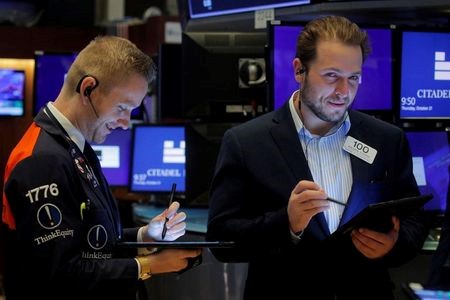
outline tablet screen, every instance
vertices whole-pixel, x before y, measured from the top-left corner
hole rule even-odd
[[[420,300],[427,300],[450,299],[450,291],[441,290],[425,288],[420,284],[418,283],[409,283],[402,286],[405,293],[409,298],[409,299]]]
[[[433,195],[419,195],[421,196],[416,196],[393,200],[389,201],[370,204],[332,234],[334,237],[351,232],[354,228],[366,228],[381,232],[389,232],[393,226],[391,218],[392,216],[396,216],[400,218],[405,217],[413,213],[423,207],[425,203],[432,199]]]

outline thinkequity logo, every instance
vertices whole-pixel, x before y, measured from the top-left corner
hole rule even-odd
[[[163,162],[166,163],[185,163],[186,158],[185,157],[185,142],[186,141],[182,140],[179,142],[179,147],[175,147],[175,142],[172,140],[164,140],[163,145]]]
[[[434,80],[446,80],[450,81],[450,61],[445,61],[445,52],[437,51],[436,50],[435,55]]]

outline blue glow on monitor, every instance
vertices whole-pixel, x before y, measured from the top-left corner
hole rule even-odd
[[[402,36],[401,61],[401,86],[399,103],[400,109],[399,115],[401,119],[450,119],[450,33],[436,32],[415,32],[403,31]]]
[[[143,125],[134,127],[130,190],[134,192],[147,192],[152,193],[163,192],[161,193],[170,192],[173,183],[177,183],[177,192],[186,192],[186,167],[186,153],[185,130],[184,126]]]
[[[189,0],[189,8],[191,19],[238,13],[251,11],[268,9],[285,7],[289,6],[309,4],[311,0],[287,0],[283,1],[277,0],[248,0],[242,1],[233,0],[235,1],[225,0]]]
[[[450,149],[449,144],[448,133],[444,131],[438,132],[429,131],[425,132],[406,132],[407,137],[410,145],[413,158],[413,171],[420,190],[421,194],[433,194],[433,199],[425,205],[425,209],[440,212],[444,212],[446,208],[447,196],[449,180]]]
[[[131,130],[124,130],[117,128],[110,133],[102,144],[91,144],[98,157],[104,174],[110,186],[128,186],[129,181],[131,153],[131,139],[132,135]]]
[[[57,97],[64,82],[64,80],[69,69],[76,57],[77,53],[45,53],[41,51],[37,51],[35,54],[35,80],[34,91],[33,114],[35,116],[45,104],[50,101],[54,101]]]
[[[25,74],[24,70],[4,69],[0,69],[0,116],[24,116],[25,98]]]

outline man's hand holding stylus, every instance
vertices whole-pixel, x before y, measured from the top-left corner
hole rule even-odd
[[[141,230],[142,234],[142,241],[146,242],[153,241],[173,241],[177,239],[185,234],[186,225],[185,220],[187,215],[183,212],[178,212],[180,205],[178,202],[175,201],[169,206],[170,207],[155,217],[145,226],[144,225],[144,230]],[[162,233],[166,217],[169,219],[166,224],[167,228],[166,234],[163,240],[161,234]]]
[[[294,188],[289,199],[287,210],[291,232],[297,232],[305,230],[309,223],[312,217],[318,213],[322,212],[329,208],[329,201],[327,201],[327,194],[315,183],[311,181],[301,180]]]

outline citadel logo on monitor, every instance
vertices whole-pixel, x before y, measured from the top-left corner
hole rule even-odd
[[[437,80],[450,80],[450,61],[445,61],[445,52],[436,51],[435,54],[435,66],[434,79]]]
[[[450,61],[446,61],[446,54],[450,52],[450,33],[436,32],[412,32],[406,31],[402,33],[401,64],[400,116],[403,119],[450,119],[450,90],[448,81],[450,81]]]
[[[173,183],[177,183],[177,192],[185,192],[185,180],[186,172],[185,168],[186,158],[185,152],[186,148],[184,126],[161,126],[143,125],[134,127],[133,152],[133,158],[131,166],[131,181],[130,190],[136,192],[170,192]]]
[[[184,140],[180,141],[179,146],[179,148],[175,147],[175,142],[172,140],[165,140],[163,143],[163,160],[162,158],[163,163],[185,163],[185,142]]]

